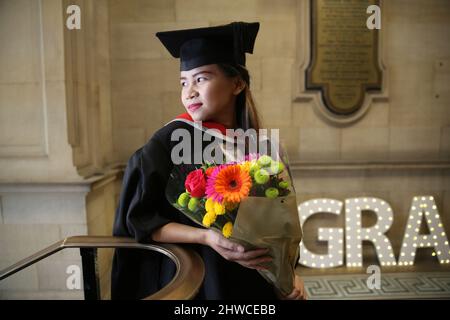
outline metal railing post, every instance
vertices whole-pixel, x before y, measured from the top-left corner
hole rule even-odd
[[[80,254],[82,258],[83,280],[84,292],[85,300],[100,300],[100,292],[98,272],[97,253],[97,248],[80,248]]]

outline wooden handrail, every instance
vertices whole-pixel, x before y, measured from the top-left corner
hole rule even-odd
[[[72,236],[59,241],[40,251],[22,260],[7,268],[0,271],[0,281],[41,260],[61,250],[68,248],[117,248],[140,249],[155,251],[165,255],[173,261],[176,266],[176,273],[172,280],[163,288],[157,292],[144,298],[146,300],[165,300],[192,299],[198,291],[203,281],[205,272],[204,264],[201,258],[195,251],[178,246],[174,244],[146,244],[138,243],[134,240],[130,238],[105,236]]]

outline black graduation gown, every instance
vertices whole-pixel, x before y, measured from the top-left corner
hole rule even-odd
[[[180,121],[173,121],[158,130],[150,140],[133,154],[129,160],[125,171],[120,199],[115,218],[113,236],[119,236],[132,237],[140,243],[151,243],[151,235],[154,230],[172,221],[198,227],[202,227],[195,224],[175,208],[166,200],[165,193],[166,186],[173,164],[170,157],[172,148],[180,142],[171,140],[171,132],[178,128],[187,129],[194,138],[194,130],[200,130],[187,123]],[[179,244],[194,249],[202,258],[205,265],[205,278],[196,299],[276,299],[273,288],[257,271],[226,260],[208,246],[196,244]],[[159,290],[169,282],[175,273],[175,264],[162,254],[149,251],[136,249],[115,249],[112,271],[111,295],[112,299],[131,299],[142,298]],[[206,146],[209,142],[204,142],[202,148]]]

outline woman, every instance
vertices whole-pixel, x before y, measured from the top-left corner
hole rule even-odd
[[[187,129],[191,137],[197,136],[195,130],[201,130],[203,135],[208,128],[218,129],[224,136],[227,128],[259,129],[259,119],[249,89],[250,81],[248,72],[245,68],[245,52],[251,53],[260,24],[239,22],[223,26],[195,29],[161,32],[157,36],[173,56],[179,58],[181,63],[180,81],[182,102],[187,111],[157,131],[147,144],[133,154],[129,161],[124,175],[123,186],[114,226],[114,235],[133,237],[140,242],[154,242],[175,243],[187,246],[197,251],[204,261],[206,270],[204,282],[197,295],[197,299],[305,299],[304,289],[300,278],[296,277],[293,292],[284,297],[276,293],[274,289],[256,270],[264,268],[264,263],[272,260],[264,248],[246,251],[242,246],[227,239],[213,230],[200,228],[169,204],[165,197],[164,192],[169,175],[173,167],[172,151],[177,142],[171,138],[175,129]],[[162,288],[174,276],[175,266],[160,254],[120,249],[115,252],[112,276],[112,298],[141,298]],[[201,151],[209,144],[203,138]],[[202,127],[197,126],[193,121],[202,121]]]

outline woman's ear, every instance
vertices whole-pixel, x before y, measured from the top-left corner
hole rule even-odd
[[[237,96],[239,94],[245,89],[245,84],[243,80],[239,78],[236,78],[234,82],[235,88],[233,92],[233,94]]]

